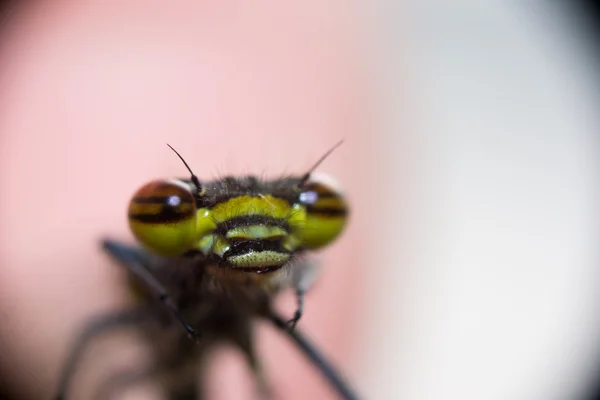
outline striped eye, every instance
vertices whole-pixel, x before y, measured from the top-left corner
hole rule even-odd
[[[177,255],[183,253],[193,247],[196,237],[196,205],[194,197],[190,189],[185,183],[175,180],[161,180],[148,183],[139,189],[134,195],[129,205],[128,216],[130,228],[135,236],[146,248],[162,255]]]
[[[314,175],[303,187],[303,189],[298,198],[298,202],[306,208],[306,224],[297,234],[301,241],[304,248],[311,249],[316,249],[327,245],[334,241],[345,227],[347,220],[348,209],[347,204],[340,191],[336,189],[336,185],[330,179],[323,176]]]

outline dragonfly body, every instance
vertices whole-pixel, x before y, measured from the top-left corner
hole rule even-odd
[[[254,286],[246,287],[208,275],[205,270],[207,265],[203,260],[185,256],[177,259],[158,257],[139,248],[108,240],[104,246],[119,262],[128,262],[128,254],[139,259],[165,288],[182,319],[198,333],[192,341],[178,320],[164,306],[160,297],[156,296],[152,289],[144,285],[134,271],[130,276],[130,286],[138,301],[137,307],[147,317],[137,324],[154,357],[153,364],[144,378],[152,377],[159,380],[169,400],[202,398],[202,384],[197,379],[203,375],[202,368],[206,366],[206,358],[217,345],[233,345],[244,354],[257,379],[257,391],[267,397],[268,388],[259,361],[254,349],[254,321],[269,314],[272,296]],[[120,388],[108,386],[103,392],[112,394]]]
[[[233,177],[202,183],[176,151],[191,174],[191,179],[171,179],[152,181],[142,186],[133,196],[128,209],[130,229],[143,247],[136,247],[109,240],[103,241],[105,250],[129,272],[131,287],[140,302],[135,310],[99,319],[84,331],[67,361],[60,385],[58,399],[64,399],[80,352],[99,333],[129,324],[139,328],[155,352],[155,364],[143,375],[152,375],[162,382],[169,400],[199,399],[201,394],[197,387],[196,378],[204,356],[218,341],[233,344],[244,353],[256,378],[258,391],[266,399],[269,391],[260,363],[253,346],[253,321],[259,318],[270,320],[276,328],[285,331],[322,372],[345,400],[356,398],[333,369],[301,334],[294,327],[302,315],[304,294],[315,279],[316,267],[309,255],[311,251],[325,247],[335,240],[343,230],[347,219],[347,205],[340,191],[332,184],[316,177],[312,170],[301,176],[267,181],[251,176],[239,178]],[[291,288],[297,293],[298,307],[292,318],[286,322],[272,309],[272,300],[280,291]],[[315,166],[329,154],[331,149]]]

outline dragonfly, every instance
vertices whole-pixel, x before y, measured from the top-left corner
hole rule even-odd
[[[159,382],[168,400],[198,400],[204,398],[198,376],[207,354],[218,343],[228,343],[240,350],[253,374],[258,398],[272,400],[273,394],[254,345],[254,321],[265,320],[288,337],[319,371],[342,400],[359,399],[347,382],[309,339],[296,326],[304,313],[304,298],[321,269],[310,253],[328,246],[340,237],[348,221],[348,203],[336,183],[314,171],[342,142],[328,150],[305,174],[270,180],[259,179],[255,176],[227,177],[212,181],[201,181],[181,155],[169,145],[191,175],[185,179],[158,179],[145,184],[135,192],[128,205],[128,220],[131,231],[139,243],[133,245],[109,239],[102,240],[102,247],[111,258],[127,271],[128,285],[137,300],[131,308],[100,316],[88,323],[75,339],[63,367],[55,400],[67,400],[84,351],[94,340],[104,333],[127,327],[137,328],[153,351],[154,360],[149,367],[130,374],[120,374],[102,389],[103,398],[109,398],[119,389],[139,379],[151,377]],[[274,299],[284,290],[293,290],[297,301],[296,311],[286,319],[273,308]]]

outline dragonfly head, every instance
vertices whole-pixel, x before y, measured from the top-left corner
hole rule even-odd
[[[152,181],[141,187],[131,199],[128,212],[129,225],[134,235],[148,249],[163,256],[177,256],[193,251],[202,253],[206,258],[214,260],[219,266],[246,272],[264,273],[275,270],[286,264],[299,252],[322,248],[335,241],[346,225],[348,209],[347,204],[341,192],[330,178],[310,172],[299,178],[288,178],[271,181],[262,181],[252,176],[239,178],[228,177],[217,181],[201,183],[193,173],[191,179],[176,179]]]

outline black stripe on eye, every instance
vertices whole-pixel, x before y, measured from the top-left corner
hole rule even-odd
[[[310,214],[315,216],[330,217],[337,217],[346,216],[348,213],[347,209],[343,208],[324,207],[312,206],[306,206],[306,211]]]
[[[166,209],[157,214],[151,213],[131,213],[128,215],[129,219],[139,222],[146,223],[155,224],[170,223],[174,223],[183,221],[193,216],[193,212],[176,212],[171,208],[166,208]]]

